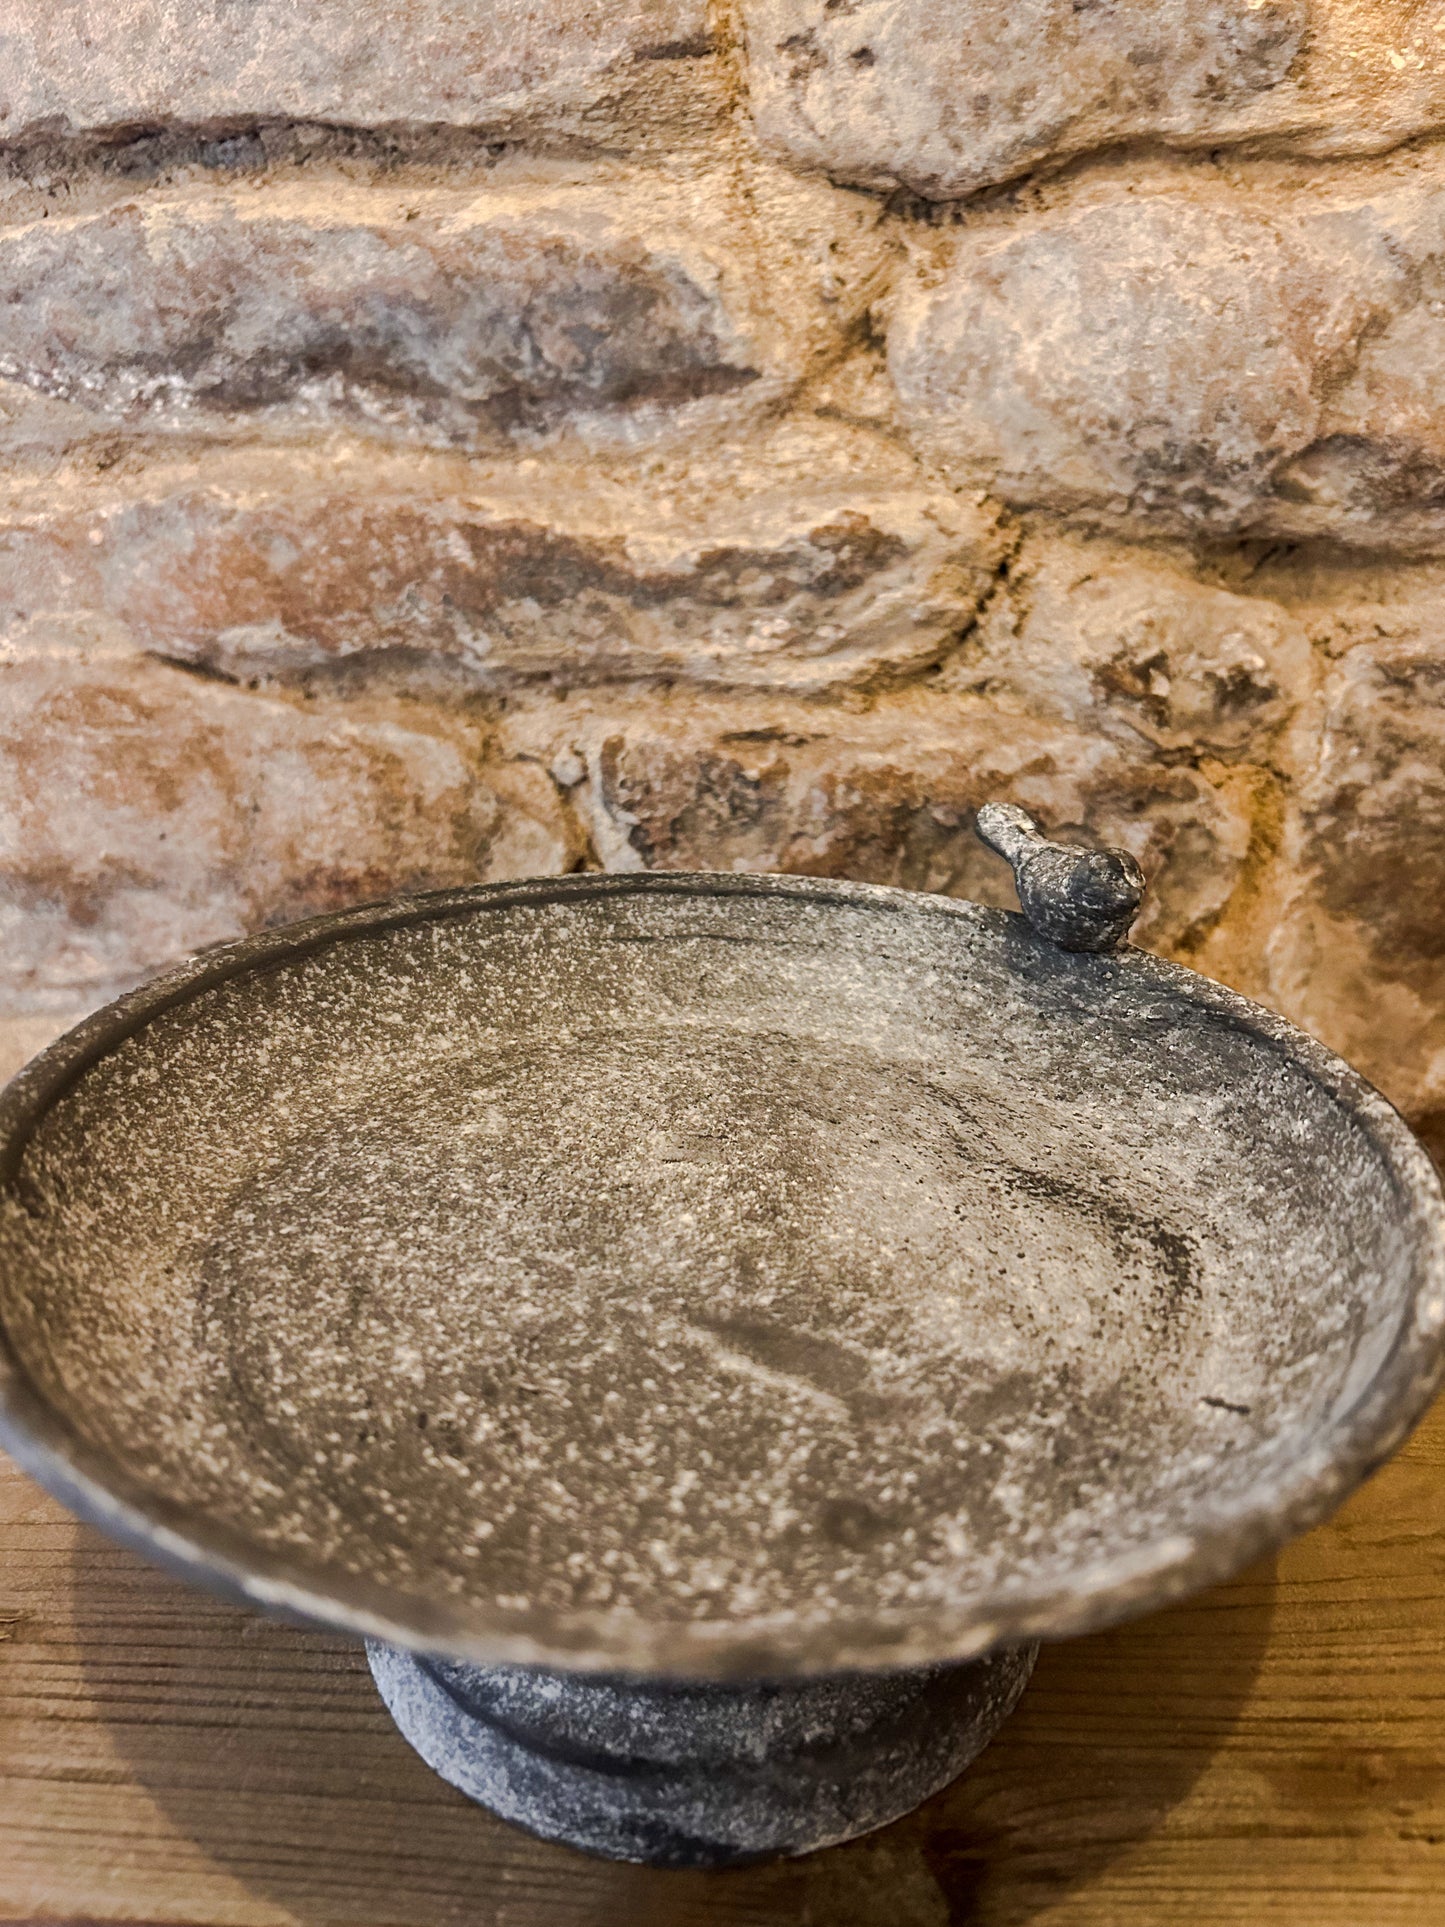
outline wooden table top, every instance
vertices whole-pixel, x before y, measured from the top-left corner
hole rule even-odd
[[[8,1464],[0,1460],[0,1921],[182,1923],[189,1927],[371,1927],[1016,1927],[1442,1927],[1445,1900],[1445,1400],[1404,1450],[1333,1521],[1231,1584],[1120,1630],[1045,1650],[1018,1713],[968,1775],[906,1820],[853,1845],[769,1868],[697,1876],[611,1866],[536,1842],[472,1806],[433,1776],[392,1729],[357,1649],[339,1638],[272,1624],[199,1595],[79,1526]]]

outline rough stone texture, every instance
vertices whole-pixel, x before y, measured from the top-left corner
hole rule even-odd
[[[747,0],[368,1],[353,7],[11,0],[0,33],[0,1061],[187,948],[402,888],[580,869],[784,870],[1011,901],[1007,873],[972,834],[984,801],[1024,806],[1066,844],[1114,842],[1149,874],[1138,938],[1274,1004],[1350,1055],[1423,1125],[1445,1135],[1445,434],[1445,18],[1405,0]],[[836,1602],[941,1586],[962,1558],[1019,1576],[1107,1537],[1130,1478],[1143,1541],[1168,1542],[1171,1464],[1213,1502],[1313,1399],[1350,1399],[1319,1361],[1376,1356],[1364,1303],[1308,1309],[1364,1250],[1333,1167],[1297,1261],[1271,1267],[1216,1239],[1242,1280],[1227,1298],[1140,1287],[1185,1248],[1077,1230],[1077,1197],[1154,1183],[1153,1231],[1230,1180],[1201,1123],[1243,1080],[1213,1073],[1107,1172],[1059,1192],[1098,1080],[1068,1052],[1025,1105],[1025,1137],[1073,1089],[1064,1137],[984,1214],[1016,1210],[1021,1268],[1045,1313],[1024,1338],[995,1324],[1029,1298],[987,1286],[954,1353],[940,1345],[938,1296],[903,1302],[915,1250],[931,1292],[983,1171],[916,1134],[920,1062],[945,1083],[998,1047],[1015,1104],[1025,1056],[975,1012],[951,1051],[908,980],[909,1071],[847,1082],[819,1044],[736,1070],[730,1024],[699,1075],[693,1031],[669,1057],[672,1015],[745,954],[731,943],[700,971],[690,951],[644,1029],[657,1066],[579,1023],[605,974],[563,951],[572,986],[544,1009],[548,1071],[521,1080],[525,1118],[495,1181],[523,1202],[486,1220],[502,1243],[556,1183],[539,1250],[485,1262],[455,1210],[484,1142],[418,1123],[429,1050],[355,1100],[395,1155],[351,1127],[265,1174],[281,1230],[244,1205],[223,1232],[266,1306],[245,1345],[204,1347],[230,1313],[183,1302],[186,1267],[138,1264],[135,1303],[163,1326],[163,1396],[112,1345],[140,1208],[114,1183],[139,1140],[81,1135],[106,1177],[74,1247],[98,1294],[52,1350],[73,1380],[112,1373],[116,1428],[162,1414],[149,1442],[210,1516],[278,1473],[277,1545],[346,1535],[327,1477],[374,1507],[345,1553],[358,1580],[420,1585],[426,1612],[486,1593],[534,1660],[539,1614],[664,1599],[685,1616],[823,1602],[782,1663],[841,1633]],[[842,1234],[851,1280],[874,1262],[850,1215],[868,1197],[886,1233],[858,1307],[885,1325],[862,1395],[837,1291],[823,1342],[726,1312],[697,1237],[755,1177],[760,1204],[726,1246],[767,1266]],[[607,1290],[562,1322],[563,1383],[538,1384],[528,1292],[589,1289],[568,1228],[612,1198],[620,1170],[658,1188],[601,1238],[605,1262],[660,1293],[641,1323],[685,1367],[683,1400],[596,1352],[627,1293]],[[308,1272],[301,1217],[347,1252],[345,1289],[402,1278],[351,1434],[301,1435],[277,1384],[328,1397],[339,1268]],[[257,1147],[233,1113],[256,1056],[250,1028],[217,1077],[160,1079],[133,1198],[195,1206],[206,1158],[174,1186],[176,1088],[215,1114],[197,1142]],[[737,1429],[750,1398],[772,1457],[725,1518],[689,1486],[652,1517],[654,1463]],[[479,1462],[461,1434],[462,1362],[506,1357],[518,1366],[513,1418],[461,1513],[412,1515]],[[825,967],[875,1050],[888,972],[820,944],[791,972],[770,939],[758,975],[763,1002]],[[402,1356],[395,1333],[430,1313],[415,1284],[472,1266],[495,1309]],[[295,1106],[335,1123],[330,1004],[280,1054]],[[847,1428],[892,1421],[833,1480],[850,1497],[786,1558],[788,1516]],[[965,1477],[972,1538],[937,1538],[928,1480],[996,1447],[1021,1474]],[[487,1047],[528,975],[514,960],[446,1019]],[[352,1206],[375,1180],[433,1252],[412,1266]],[[995,1438],[970,1398],[1023,1361],[1041,1388]],[[900,1344],[942,1385],[933,1422],[888,1403]],[[1249,1133],[1322,1157],[1330,1123],[1294,1130],[1273,1087]],[[555,1410],[573,1442],[591,1412],[601,1454],[579,1483],[546,1428]],[[627,1258],[639,1222],[677,1234],[675,1274]],[[373,1036],[386,986],[368,969],[340,1037]],[[1028,1481],[1065,1494],[1048,1530],[1024,1531]],[[1252,1354],[1239,1303],[1286,1281]],[[626,967],[628,1016],[666,947],[649,941]],[[455,1537],[493,1503],[513,1506],[489,1543]],[[923,1182],[899,1185],[877,1148],[919,1157]],[[1273,1190],[1249,1223],[1267,1244],[1284,1217]],[[397,1391],[388,1431],[364,1416],[378,1385]],[[1132,1018],[1113,1089],[1144,1062]],[[621,1436],[647,1451],[609,1486]],[[801,1091],[815,1127],[793,1163]],[[174,1396],[187,1344],[198,1397]],[[1151,973],[1129,952],[1088,967]]]
[[[1000,713],[1028,713],[1087,728],[1137,751],[1143,744],[1168,761],[1205,756],[1225,762],[1270,762],[1279,736],[1314,683],[1316,666],[1304,622],[1276,601],[1201,580],[1179,554],[1055,533],[1029,538],[1010,562],[1006,578],[940,679],[941,686],[970,694]]]
[[[442,123],[483,128],[499,138],[563,128],[611,133],[657,103],[644,85],[651,71],[706,54],[711,40],[703,0],[510,0],[354,0],[323,12],[285,0],[136,0],[8,0],[0,36],[0,139],[21,141],[52,133],[121,133],[165,124],[244,125],[260,120],[302,120],[387,128],[406,123]]]
[[[1432,163],[1404,173],[1287,186],[1164,175],[1141,185],[1117,176],[1085,185],[1028,223],[989,219],[956,235],[925,238],[897,298],[889,341],[890,362],[909,421],[959,478],[995,486],[1009,501],[1136,526],[1437,546],[1445,528],[1445,449],[1435,397],[1445,373],[1445,239],[1439,167]]]
[[[464,1793],[534,1833],[609,1858],[674,1867],[719,1867],[810,1851],[884,1826],[951,1781],[972,1761],[1013,1709],[1033,1668],[1037,1647],[1003,1652],[970,1666],[758,1685],[643,1686],[507,1667],[484,1668],[447,1664],[369,1641],[368,1658],[378,1689],[402,1732],[434,1770]]]
[[[399,193],[331,181],[144,197],[71,219],[49,218],[0,232],[0,376],[114,421],[190,431],[217,418],[323,427],[336,419],[443,445],[542,435],[567,420],[637,430],[741,389],[752,408],[774,404],[832,352],[865,306],[877,262],[876,209],[868,200],[757,168],[742,179],[717,171],[671,175],[603,168],[582,179],[511,179],[478,192],[418,186]]]
[[[1445,644],[1441,566],[1325,562],[1276,550],[1259,559],[1231,550],[1216,581],[1203,580],[1180,554],[1055,534],[1026,541],[978,626],[935,683],[968,694],[999,712],[1053,719],[1138,749],[1148,744],[1167,766],[1184,759],[1232,798],[1251,828],[1224,910],[1162,940],[1198,967],[1223,976],[1324,1035],[1420,1119],[1445,1105],[1445,944],[1440,713]]]
[[[905,455],[875,433],[804,423],[647,472],[570,458],[479,466],[446,459],[387,457],[354,442],[315,453],[229,450],[94,478],[78,467],[0,498],[0,646],[18,654],[143,649],[238,677],[295,676],[328,664],[394,659],[415,675],[441,663],[490,688],[543,678],[555,686],[619,676],[673,676],[701,682],[810,691],[889,680],[934,663],[971,624],[1006,549],[995,515],[930,482]]]
[[[91,996],[67,1003],[51,1000],[45,1010],[8,1014],[0,1018],[0,1078],[8,1082],[32,1058],[90,1012],[99,1000],[92,991]]]
[[[32,660],[0,667],[0,940],[10,1004],[62,1004],[143,975],[178,955],[257,927],[410,888],[438,887],[474,878],[567,869],[576,852],[550,780],[533,767],[484,768],[485,734],[463,718],[394,699],[346,706],[260,697],[142,660],[118,658],[89,662]]]
[[[1403,0],[1136,0],[1131,4],[1079,4],[1079,0],[744,0],[754,115],[764,144],[843,180],[883,188],[901,185],[932,199],[960,196],[1093,150],[1134,141],[1197,149],[1247,141],[1319,156],[1374,153],[1445,122],[1445,57],[1438,13]]]
[[[1326,1028],[1368,1076],[1402,1091],[1413,1112],[1427,1118],[1445,1111],[1445,652],[1438,615],[1426,635],[1376,637],[1350,648],[1328,668],[1321,697],[1321,726],[1303,769],[1286,854],[1285,914],[1271,941],[1271,977],[1276,1000],[1313,1028]]]
[[[1358,1057],[1416,1117],[1441,1110],[1436,733],[1445,488],[1440,24],[1423,8],[1318,0],[1083,8],[753,1],[708,23],[696,8],[372,5],[325,23],[281,5],[171,8],[11,5],[0,43],[0,714],[13,840],[0,855],[14,973],[0,1010],[74,1010],[188,943],[316,904],[483,867],[694,865],[845,873],[1007,900],[1007,884],[968,826],[987,797],[1020,803],[1068,840],[1118,840],[1152,876],[1140,937],[1279,1005]],[[273,802],[253,851],[244,815],[292,736],[315,803]],[[444,761],[486,823],[459,844]],[[372,754],[382,717],[412,744],[381,776]],[[42,686],[112,722],[61,724]],[[174,741],[204,746],[165,788]],[[328,730],[354,750],[316,776]],[[931,211],[909,193],[974,197]]]

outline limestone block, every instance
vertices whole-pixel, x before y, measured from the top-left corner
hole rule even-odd
[[[1314,685],[1315,661],[1304,621],[1267,595],[1246,595],[1200,578],[1181,555],[1106,540],[1035,534],[1025,540],[975,627],[939,678],[938,687],[974,693],[997,708],[1099,729],[1124,745],[1144,745],[1169,757],[1206,754],[1219,759],[1270,762],[1279,738]]]
[[[303,430],[345,420],[384,435],[462,446],[544,434],[568,422],[635,434],[706,414],[710,399],[768,409],[832,354],[867,304],[881,256],[876,206],[865,197],[758,168],[743,183],[731,173],[667,174],[601,166],[559,179],[512,177],[482,191],[298,180],[145,195],[92,212],[0,229],[0,377],[122,425],[192,432],[229,423]]]
[[[0,488],[0,646],[22,655],[149,652],[238,677],[295,677],[339,662],[388,660],[403,671],[445,663],[468,681],[498,688],[541,678],[556,686],[615,677],[677,677],[699,682],[813,691],[891,679],[937,660],[972,620],[1005,547],[993,513],[924,480],[913,464],[879,436],[827,424],[799,425],[643,474],[569,459],[487,467],[415,454],[383,458],[361,445],[308,453],[236,448],[97,477],[75,470],[43,487]]]
[[[0,1015],[0,1084],[7,1082],[22,1069],[25,1064],[64,1032],[83,1019],[102,999],[91,997],[77,1001],[73,999],[56,1002],[47,1010],[10,1016]]]
[[[1242,141],[1317,156],[1376,153],[1445,121],[1445,53],[1439,11],[1404,0],[1132,0],[1127,6],[1076,0],[743,0],[753,111],[764,144],[843,181],[885,188],[900,185],[932,199],[958,197],[1092,150],[1134,141],[1203,149]]]
[[[1417,624],[1389,623],[1394,632],[1354,644],[1330,667],[1318,724],[1304,750],[1283,858],[1283,903],[1270,949],[1272,999],[1346,1056],[1412,1116],[1445,1114],[1445,698],[1445,623],[1424,609]]]
[[[1120,527],[1214,533],[1329,537],[1355,544],[1430,548],[1445,538],[1445,421],[1434,402],[1445,373],[1445,206],[1437,163],[1309,183],[1236,182],[1190,171],[1137,185],[1113,177],[1085,185],[1028,223],[988,220],[955,234],[922,237],[895,305],[889,341],[891,371],[915,435],[962,481],[993,484],[1006,499]]]
[[[110,658],[91,663],[36,659],[0,665],[0,951],[5,955],[7,1005],[53,1004],[132,981],[189,950],[270,923],[412,889],[571,866],[578,849],[554,784],[536,768],[483,770],[486,744],[475,724],[423,705],[379,698],[352,704],[263,697],[144,660]]]
[[[174,124],[209,126],[291,120],[386,128],[409,123],[475,126],[508,137],[569,125],[613,131],[651,69],[704,54],[710,44],[703,0],[491,0],[348,0],[346,5],[320,7],[283,0],[7,0],[0,28],[0,140],[19,141],[50,133],[124,132]]]

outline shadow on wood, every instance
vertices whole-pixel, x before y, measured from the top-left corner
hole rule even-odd
[[[672,1874],[600,1863],[530,1839],[467,1802],[434,1777],[398,1736],[373,1691],[360,1650],[333,1636],[263,1621],[195,1593],[79,1528],[72,1559],[74,1631],[91,1700],[130,1771],[180,1832],[240,1887],[225,1919],[342,1927],[780,1927],[1018,1927],[1157,1829],[1205,1768],[1250,1693],[1268,1637],[1275,1587],[1269,1566],[1150,1620],[1044,1652],[1018,1713],[968,1775],[901,1822],[861,1841],[807,1859],[727,1874]]]

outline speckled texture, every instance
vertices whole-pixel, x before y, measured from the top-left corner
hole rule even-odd
[[[1439,1189],[1393,1115],[1333,1059],[1238,998],[1140,954],[1068,956],[1005,914],[859,886],[651,876],[509,886],[332,921],[306,946],[160,1011],[53,1103],[24,1152],[1,1219],[4,1328],[26,1375],[80,1437],[66,1453],[175,1532],[202,1540],[243,1590],[461,1656],[741,1675],[980,1652],[995,1640],[1107,1619],[1243,1559],[1331,1501],[1417,1410],[1439,1359]],[[45,1064],[8,1101],[17,1119]]]
[[[975,1758],[1014,1708],[1032,1671],[1036,1648],[1006,1651],[970,1666],[780,1683],[674,1685],[446,1663],[370,1642],[367,1655],[379,1690],[402,1733],[443,1778],[499,1814],[541,1835],[605,1857],[669,1866],[714,1867],[812,1851],[885,1825],[949,1782]]]

